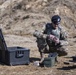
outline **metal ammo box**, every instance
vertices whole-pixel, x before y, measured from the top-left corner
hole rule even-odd
[[[44,58],[43,64],[45,65],[43,66],[49,67],[53,67],[55,64],[56,63],[58,54],[56,53],[51,53],[47,56],[49,57]]]
[[[29,62],[29,58],[30,50],[26,48],[20,47],[7,47],[7,46],[4,39],[1,29],[0,30],[0,62],[4,63],[8,65],[18,65],[25,64],[29,64],[30,60]]]

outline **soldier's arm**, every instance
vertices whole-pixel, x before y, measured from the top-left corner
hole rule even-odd
[[[66,31],[64,31],[66,30],[61,27],[60,32],[60,40],[67,40],[68,35]]]
[[[42,33],[43,32],[41,32],[37,30],[33,33],[33,36],[37,38],[41,38],[46,39],[47,35]]]

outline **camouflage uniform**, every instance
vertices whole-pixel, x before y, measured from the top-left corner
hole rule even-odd
[[[52,52],[56,52],[60,55],[59,56],[67,55],[67,53],[64,47],[63,47],[67,42],[66,43],[67,39],[67,35],[65,31],[65,29],[64,31],[60,25],[58,25],[58,26],[55,30],[50,22],[49,24],[48,22],[48,25],[47,23],[44,31],[44,34],[50,35],[51,34],[58,38],[59,38],[60,41],[59,44],[55,45],[55,41],[54,43],[51,39],[47,38],[46,40],[49,47],[49,51]],[[64,41],[62,41],[63,39]],[[64,42],[64,44],[62,43]]]
[[[42,53],[48,50],[47,43],[46,39],[47,35],[42,33],[42,32],[36,30],[33,35],[35,35],[33,36],[37,38],[36,43],[37,41],[37,46],[40,53],[42,52]]]
[[[56,29],[53,28],[51,24],[52,23],[48,23],[47,25],[46,23],[46,26],[43,32],[44,33],[37,31],[35,31],[34,36],[37,38],[37,42],[36,40],[38,48],[40,53],[52,52],[56,52],[60,55],[58,56],[67,55],[67,53],[63,47],[62,45],[62,41],[60,40],[66,40],[67,37],[65,36],[67,36],[65,32],[64,32],[60,26]],[[58,39],[59,37],[60,43],[56,45],[55,46],[55,42],[53,42],[50,38],[49,40],[48,35],[50,35],[51,34],[57,37]],[[64,44],[65,44],[65,43],[64,42]]]

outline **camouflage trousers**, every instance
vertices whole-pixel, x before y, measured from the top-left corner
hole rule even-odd
[[[67,55],[67,52],[65,48],[63,47],[49,47],[49,52],[54,53],[52,52],[57,52],[58,54],[58,56],[63,56]]]
[[[49,38],[48,39],[47,35],[45,35],[42,33],[36,30],[33,35],[35,35],[33,36],[37,38],[36,42],[37,42],[38,49],[40,53],[40,54],[45,53],[56,52],[60,55],[59,56],[63,55],[67,55],[66,49],[64,48],[62,47],[64,46],[60,46],[60,44],[56,45],[55,46],[55,42]],[[66,44],[65,43],[63,40],[63,42],[59,40],[61,44],[62,45]]]
[[[50,53],[57,52],[59,56],[63,56],[67,55],[67,53],[66,48],[60,45],[53,45],[49,44],[45,43],[47,44],[43,43],[44,44],[37,43],[38,49],[40,53]]]

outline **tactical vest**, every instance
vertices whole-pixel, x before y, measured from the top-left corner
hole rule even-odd
[[[60,33],[61,29],[58,25],[58,28],[54,29],[51,23],[50,23],[46,24],[46,25],[45,29],[44,34],[46,34],[50,35],[51,34],[59,38],[60,40]]]

